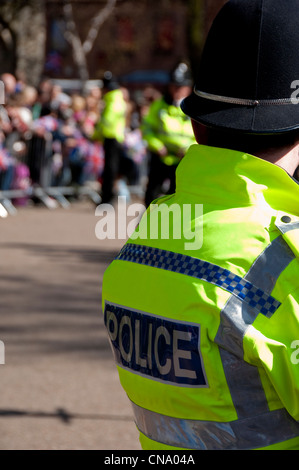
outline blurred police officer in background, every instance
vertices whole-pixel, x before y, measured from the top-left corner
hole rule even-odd
[[[110,71],[104,73],[103,82],[103,109],[101,113],[100,119],[95,128],[93,139],[103,142],[104,154],[104,168],[102,178],[102,203],[108,203],[112,202],[116,195],[115,183],[118,177],[122,176],[127,177],[129,182],[135,179],[136,175],[136,168],[132,159],[127,157],[124,146],[127,117],[127,103],[124,97],[124,94],[117,80]]]
[[[201,145],[192,145],[177,168],[176,194],[163,197],[143,216],[138,228],[105,273],[103,287],[103,304],[105,320],[122,384],[132,404],[143,449],[299,449],[299,185],[292,176],[299,163],[299,106],[293,82],[299,78],[299,0],[229,0],[216,17],[207,39],[194,91],[182,103],[182,109],[192,119],[195,135]],[[184,238],[165,239],[162,232],[157,239],[139,237],[155,212],[167,213],[175,204],[179,206],[202,204],[202,216],[193,217],[190,228],[203,231],[202,246],[187,250]],[[182,223],[179,217],[173,223]]]
[[[145,203],[147,207],[154,199],[163,194],[163,183],[168,184],[167,194],[171,194],[175,192],[175,172],[178,164],[190,145],[195,142],[190,119],[181,111],[180,106],[181,101],[191,92],[192,81],[190,71],[186,63],[180,62],[170,74],[169,83],[166,91],[163,96],[152,103],[146,116],[143,118],[142,127],[143,138],[147,143],[149,154],[149,167],[148,182],[145,197]]]

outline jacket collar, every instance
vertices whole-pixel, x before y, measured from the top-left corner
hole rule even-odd
[[[234,207],[265,204],[276,210],[288,212],[299,216],[299,184],[285,170],[273,164],[254,156],[244,153],[227,149],[205,146],[196,144],[191,146],[179,165],[176,173],[178,194],[183,193],[188,194],[193,199],[192,194],[199,203],[208,203],[219,206]]]

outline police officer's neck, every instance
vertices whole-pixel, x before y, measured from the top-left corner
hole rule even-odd
[[[284,169],[289,175],[293,176],[296,170],[299,165],[299,144],[298,142],[293,146],[286,147],[275,149],[276,148],[271,148],[261,152],[257,152],[256,156],[260,158],[276,165]]]
[[[239,134],[232,132],[212,129],[192,120],[193,129],[196,140],[199,144],[229,149],[247,153],[272,163],[284,169],[289,174],[293,176],[299,164],[299,134],[265,135],[261,135]]]

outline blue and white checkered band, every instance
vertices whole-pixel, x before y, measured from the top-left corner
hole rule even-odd
[[[131,244],[126,244],[115,259],[118,260],[128,261],[193,277],[210,283],[222,288],[249,305],[251,307],[266,316],[271,316],[277,309],[280,305],[280,302],[247,280],[217,265],[199,259],[173,252],[146,246]]]

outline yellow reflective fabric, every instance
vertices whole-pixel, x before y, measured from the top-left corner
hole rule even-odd
[[[103,311],[107,302],[132,312],[129,343],[131,350],[123,348],[127,356],[143,350],[144,370],[153,368],[150,355],[162,362],[158,349],[159,343],[170,349],[176,344],[177,349],[169,352],[167,361],[176,361],[176,355],[184,356],[183,342],[174,343],[168,323],[174,324],[174,334],[180,334],[181,324],[198,325],[200,351],[206,382],[205,386],[194,387],[172,382],[162,374],[155,377],[141,373],[131,364],[117,363],[121,383],[131,401],[142,409],[171,418],[181,420],[180,426],[189,420],[199,423],[199,435],[202,431],[203,448],[218,445],[203,429],[218,429],[239,426],[248,419],[260,419],[261,413],[256,411],[257,407],[263,408],[265,416],[269,413],[275,415],[285,408],[292,419],[299,420],[299,326],[299,264],[296,258],[298,245],[291,229],[282,235],[292,241],[285,248],[289,260],[274,280],[274,290],[257,293],[267,307],[270,297],[276,301],[276,308],[262,313],[248,306],[248,314],[252,315],[243,331],[241,322],[228,344],[236,341],[241,349],[240,366],[249,367],[256,382],[252,386],[253,395],[246,399],[251,387],[242,389],[242,378],[231,369],[229,359],[215,341],[226,312],[229,299],[232,303],[233,321],[238,321],[238,311],[242,312],[242,301],[231,290],[246,280],[246,276],[262,254],[273,241],[282,236],[275,223],[282,213],[293,220],[299,217],[299,186],[281,168],[250,155],[223,149],[192,145],[177,169],[177,194],[158,200],[144,215],[135,234],[127,243],[141,253],[140,258],[116,259],[105,272],[103,284]],[[183,210],[184,205],[202,204],[202,215],[192,218],[187,236],[163,238],[161,230],[155,239],[151,238],[148,229],[152,211],[158,211],[163,204],[163,216],[171,217],[167,211],[175,203]],[[293,435],[287,424],[285,433],[269,426],[264,430],[267,439],[256,442],[257,431],[247,431],[246,442],[254,442],[253,448],[299,448],[296,427]],[[192,265],[187,272],[168,268],[167,261],[177,255],[181,267],[190,262],[206,263],[212,273],[210,277],[192,276]],[[167,332],[143,346],[137,342],[143,337],[146,342],[149,335],[142,336],[143,318],[149,319],[147,324],[164,324]],[[157,442],[149,435],[141,434],[141,442],[144,449],[177,448],[181,446],[168,446],[166,437]],[[202,230],[202,242],[200,246],[186,250],[186,242],[190,240],[190,231]],[[147,248],[158,249],[157,266],[146,260]],[[115,315],[114,327],[107,325],[113,340],[122,329]],[[259,277],[262,273],[248,283],[250,288],[259,288]],[[223,430],[223,442],[219,442],[219,448],[227,448]],[[222,272],[226,282],[222,286],[218,280]],[[252,448],[241,439],[240,448]],[[230,328],[222,328],[224,334],[230,335]],[[151,336],[158,333],[151,325]],[[159,253],[163,254],[163,262],[159,263]],[[115,351],[118,361],[122,353]]]
[[[205,340],[209,331],[217,331],[218,323],[216,302],[211,298],[213,289],[209,284],[200,286],[186,278],[181,279],[173,273],[168,273],[132,263],[114,261],[110,269],[106,271],[103,286],[103,298],[116,304],[126,306],[162,317],[167,317],[192,323],[196,322],[201,324],[201,350],[208,383],[213,383],[214,387],[204,388],[194,388],[180,387],[160,382],[135,374],[119,367],[119,372],[121,383],[132,401],[137,404],[141,403],[148,409],[180,418],[214,420],[236,419],[236,415],[226,383],[217,346]],[[219,304],[224,305],[229,293],[219,291]],[[122,281],[115,290],[114,286],[115,272],[113,264],[117,270],[117,275]],[[195,300],[204,296],[206,300],[204,307]],[[132,289],[134,285],[139,287],[132,296]],[[194,299],[192,303],[186,302],[187,298]],[[214,363],[219,365],[216,373]],[[201,404],[198,408],[199,393]],[[177,292],[170,296],[166,293]]]
[[[293,251],[297,258],[299,258],[299,226],[296,230],[292,230],[284,234],[283,237],[287,243],[290,247],[292,251]]]
[[[166,146],[168,153],[161,158],[164,163],[169,166],[178,164],[182,156],[191,144],[195,144],[190,118],[185,115],[177,105],[167,104],[164,99],[160,99],[153,102],[150,107],[147,114],[144,118],[141,126],[143,137],[147,144],[150,151],[158,153]]]
[[[262,368],[283,405],[295,420],[299,420],[299,353],[299,286],[297,289],[286,296],[280,307],[270,321],[265,317],[260,315],[248,330],[244,338],[244,350],[245,354],[244,358],[249,362],[257,365]],[[296,272],[290,264],[286,271],[292,272]],[[272,408],[276,406],[273,402]],[[293,262],[298,264],[296,260]]]
[[[125,137],[126,115],[126,103],[124,99],[122,91],[120,89],[116,89],[108,92],[105,94],[103,99],[104,103],[104,108],[101,115],[100,119],[96,126],[95,131],[93,135],[93,139],[102,141],[105,138],[113,138],[120,142],[123,142]]]

